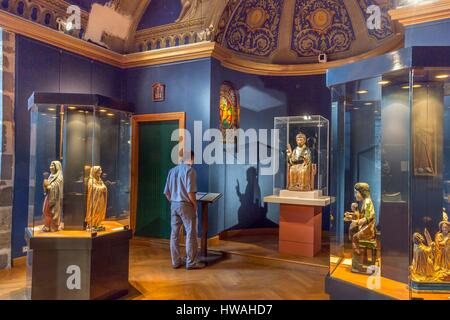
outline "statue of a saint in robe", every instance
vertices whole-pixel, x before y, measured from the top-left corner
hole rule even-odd
[[[424,237],[419,233],[417,231],[413,236],[413,241],[414,245],[413,252],[413,258],[411,268],[411,277],[413,281],[424,281],[431,280],[434,274],[433,259],[434,261],[434,243],[432,243],[430,239],[431,237],[427,235],[427,244]],[[427,230],[424,232],[429,235]]]
[[[45,197],[43,207],[43,215],[44,225],[42,229],[43,232],[58,232],[61,222],[62,203],[63,195],[63,177],[62,166],[59,161],[52,161],[50,167],[50,176],[46,180],[45,178],[43,184]]]
[[[439,224],[439,232],[435,236],[435,259],[434,266],[439,278],[450,278],[450,236],[449,232],[450,228],[450,223],[448,220],[448,216],[444,208],[443,215],[443,220]]]
[[[107,196],[108,192],[106,186],[101,178],[102,172],[102,168],[99,166],[95,166],[91,168],[90,175],[88,183],[87,200],[86,221],[88,229],[92,231],[103,231],[101,224],[106,218],[107,200]]]
[[[293,151],[290,144],[288,144],[287,156],[289,177],[288,178],[288,190],[293,191],[311,191],[313,188],[313,182],[312,157],[311,152],[309,148],[306,143],[307,141],[306,135],[302,133],[298,133],[296,137],[297,146]]]
[[[354,189],[355,198],[358,203],[352,203],[352,212],[345,212],[344,217],[345,221],[351,221],[351,224],[349,228],[349,238],[352,243],[352,249],[356,254],[360,254],[360,249],[358,244],[360,240],[371,241],[376,240],[376,212],[371,197],[370,186],[366,183],[361,182],[355,184]]]

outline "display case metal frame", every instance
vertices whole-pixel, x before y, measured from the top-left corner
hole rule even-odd
[[[76,228],[63,235],[54,232],[45,236],[34,234],[34,220],[33,229],[25,228],[25,239],[28,247],[27,258],[27,298],[34,300],[68,300],[80,299],[84,300],[117,298],[128,293],[129,289],[128,277],[129,273],[129,241],[132,236],[132,231],[127,224],[121,228],[115,228],[107,232],[89,232]],[[38,105],[71,106],[94,109],[99,108],[128,114],[131,118],[130,107],[126,102],[100,95],[90,94],[56,93],[34,92],[27,101],[30,112]]]
[[[450,68],[450,46],[426,46],[404,48],[384,55],[359,61],[343,66],[328,70],[327,75],[327,86],[331,88],[346,85],[347,83],[380,77],[391,73],[404,71],[409,73],[409,101],[411,105],[413,97],[414,70],[434,68]],[[397,295],[391,295],[382,290],[372,290],[366,287],[338,278],[334,278],[331,274],[336,266],[330,263],[330,272],[326,280],[326,290],[333,299],[378,299],[382,298],[401,299],[411,299],[421,295],[415,295],[414,286],[410,279],[409,270],[409,265],[403,265],[403,275],[398,275],[402,279],[406,279],[405,287],[409,293]],[[342,149],[339,142],[344,138],[344,133],[336,124],[336,119],[333,114],[331,125],[331,150],[330,191],[331,195],[336,197],[337,204],[339,204],[339,198],[343,196],[343,192],[341,182],[344,178],[345,172]],[[412,194],[408,186],[407,215],[403,220],[408,224],[403,231],[395,235],[409,248],[409,264],[412,259],[412,226],[410,204]],[[382,277],[387,274],[388,278],[384,283],[387,287],[389,281],[399,269],[398,265],[386,265],[387,261],[382,261]],[[413,159],[412,137],[409,137],[408,159]],[[410,184],[414,174],[410,164],[409,173]],[[421,297],[434,298],[432,293],[426,292]],[[386,224],[391,217],[384,217],[384,221],[379,223]],[[336,104],[333,108],[340,108]],[[341,209],[334,207],[335,211]],[[338,104],[346,102],[339,101]],[[385,243],[384,247],[390,245]]]

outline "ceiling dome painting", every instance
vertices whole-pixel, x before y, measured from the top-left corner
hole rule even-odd
[[[316,1],[304,0],[296,0],[294,18],[294,29],[292,33],[291,49],[295,51],[299,57],[316,57],[322,53],[331,54],[341,52],[348,50],[355,39],[355,36],[349,15],[342,0],[331,1],[323,0]]]
[[[232,18],[230,26],[227,30],[225,37],[228,47],[236,51],[259,56],[269,56],[277,46],[279,34],[279,26],[281,15],[283,0],[247,0],[238,7]]]
[[[388,14],[391,4],[391,0],[244,0],[230,0],[227,5],[218,23],[215,41],[245,58],[264,63],[289,64],[316,63],[318,55],[323,53],[327,54],[329,60],[335,60],[347,58],[365,53],[390,42],[398,41],[395,31],[395,27]],[[378,28],[370,29],[367,22],[374,12],[374,5],[380,14],[380,24]]]

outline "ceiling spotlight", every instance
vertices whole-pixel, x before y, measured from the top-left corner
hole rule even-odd
[[[367,102],[363,104],[366,106],[370,106],[374,104],[371,102]]]
[[[378,82],[378,84],[383,85],[387,85],[391,83],[391,81],[387,80],[382,80]]]
[[[115,115],[112,113],[107,113],[107,116],[113,117]]]
[[[107,111],[106,109],[100,109],[99,112],[104,113],[108,112]]]
[[[370,91],[366,90],[359,90],[355,92],[358,94],[366,94]]]
[[[440,75],[436,75],[435,78],[438,79],[446,79],[450,77],[450,75],[448,74],[438,74]]]
[[[75,110],[77,108],[73,106],[69,106],[68,109],[73,110]]]
[[[51,112],[57,111],[56,110],[56,109],[52,107],[49,107],[47,110]]]
[[[419,84],[416,84],[412,86],[412,88],[417,89],[417,88],[421,88],[423,86]],[[405,86],[400,87],[403,89],[410,89],[410,86],[409,85],[405,85]]]

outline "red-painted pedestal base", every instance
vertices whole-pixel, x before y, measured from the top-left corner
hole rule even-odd
[[[322,217],[322,207],[284,204],[280,204],[279,242],[279,252],[282,253],[312,257],[316,255],[320,251],[321,247]]]

